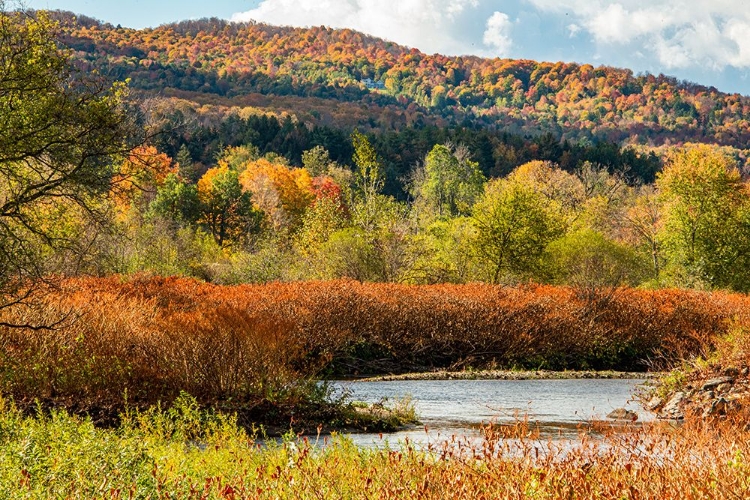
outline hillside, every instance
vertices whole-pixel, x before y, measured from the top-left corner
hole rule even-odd
[[[55,15],[61,22],[60,40],[71,49],[84,70],[97,70],[116,79],[131,78],[131,87],[162,95],[178,95],[203,104],[243,105],[261,102],[276,112],[290,111],[305,121],[316,124],[396,130],[409,126],[460,124],[527,134],[547,132],[563,139],[601,139],[658,145],[689,141],[742,146],[750,140],[750,98],[684,82],[662,75],[633,75],[631,70],[575,64],[429,55],[353,31],[318,27],[306,29],[231,23],[215,19],[183,22],[144,30],[126,29],[58,11]]]

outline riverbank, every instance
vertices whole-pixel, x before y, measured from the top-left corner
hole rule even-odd
[[[644,394],[644,407],[665,419],[676,419],[727,420],[739,422],[746,426],[750,420],[750,327],[735,322],[728,333],[716,339],[714,349],[703,356],[693,358],[659,379],[650,392]]]
[[[427,372],[398,374],[394,375],[382,375],[352,379],[352,381],[369,382],[394,381],[439,380],[556,380],[579,379],[657,379],[665,374],[662,372],[623,372],[607,370],[600,371],[586,370],[568,370],[562,371],[540,370],[529,371],[501,370],[478,370],[448,371],[440,370]]]

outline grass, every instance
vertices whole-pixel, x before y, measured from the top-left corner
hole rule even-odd
[[[690,424],[677,428],[665,425],[626,427],[598,438],[583,433],[574,443],[561,443],[538,441],[523,421],[509,427],[485,426],[483,442],[473,447],[459,440],[427,451],[405,445],[397,449],[360,449],[341,436],[330,437],[324,448],[309,440],[288,436],[284,441],[260,444],[228,415],[201,411],[195,401],[183,396],[170,411],[129,412],[117,429],[100,429],[90,422],[58,411],[46,416],[27,417],[6,400],[0,400],[0,498],[156,498],[215,499],[382,498],[386,499],[503,498],[576,499],[611,498],[655,499],[746,498],[750,493],[750,435],[736,426],[729,428]]]
[[[687,363],[683,363],[681,367],[676,368],[668,372],[659,379],[657,383],[653,385],[653,391],[649,391],[648,395],[655,395],[661,398],[666,398],[670,395],[682,389],[686,384],[688,379],[686,371],[688,366]]]

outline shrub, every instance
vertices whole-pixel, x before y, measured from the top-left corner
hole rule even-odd
[[[140,278],[122,282],[119,277],[70,279],[48,292],[40,307],[18,306],[0,311],[0,322],[46,326],[65,318],[55,329],[0,328],[0,392],[13,396],[19,403],[31,404],[35,399],[76,409],[107,412],[122,407],[125,391],[132,405],[140,406],[172,401],[184,390],[203,404],[230,408],[254,408],[303,403],[311,383],[323,370],[345,375],[436,368],[492,366],[546,368],[646,369],[654,361],[670,362],[708,351],[716,338],[727,331],[729,318],[742,325],[750,324],[747,297],[740,295],[669,290],[613,289],[604,294],[581,294],[571,288],[547,286],[429,285],[364,284],[352,281],[277,283],[259,285],[219,286],[182,278]]]

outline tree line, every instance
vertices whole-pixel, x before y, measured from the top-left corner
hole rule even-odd
[[[561,141],[550,133],[531,136],[467,126],[444,127],[426,126],[409,127],[396,131],[373,130],[366,134],[381,160],[384,173],[384,193],[403,201],[408,199],[408,188],[404,181],[416,165],[422,161],[435,144],[453,143],[466,145],[486,177],[506,176],[515,168],[529,161],[538,160],[554,162],[566,171],[573,172],[581,163],[590,162],[626,177],[630,183],[652,183],[662,165],[658,154],[642,148],[623,146],[604,140],[592,141]],[[161,151],[183,163],[192,163],[201,173],[216,160],[224,148],[246,145],[256,147],[261,155],[271,154],[282,156],[293,165],[302,165],[304,152],[318,146],[326,149],[331,159],[343,164],[351,163],[353,150],[350,138],[351,130],[340,126],[315,125],[286,115],[276,115],[251,108],[230,108],[222,106],[197,106],[188,100],[173,99],[149,99],[143,110],[155,124],[153,144]]]
[[[409,198],[404,202],[385,192],[386,180],[383,160],[368,137],[356,131],[351,135],[352,156],[348,163],[337,163],[326,149],[318,145],[304,152],[299,167],[273,152],[263,155],[252,145],[225,148],[215,164],[193,182],[194,168],[175,162],[152,146],[141,151],[141,159],[160,158],[150,170],[136,169],[139,189],[118,201],[116,208],[120,216],[116,243],[119,260],[108,257],[99,272],[138,272],[191,275],[223,283],[350,278],[362,281],[414,283],[475,283],[516,284],[530,281],[574,286],[585,293],[625,286],[715,288],[747,291],[750,287],[748,260],[750,247],[750,192],[735,159],[720,147],[691,144],[663,151],[664,165],[653,183],[631,183],[623,172],[612,172],[602,165],[584,161],[570,172],[551,161],[533,160],[520,165],[505,177],[486,177],[467,145],[449,142],[434,145],[403,182]],[[107,244],[98,249],[108,256]]]

